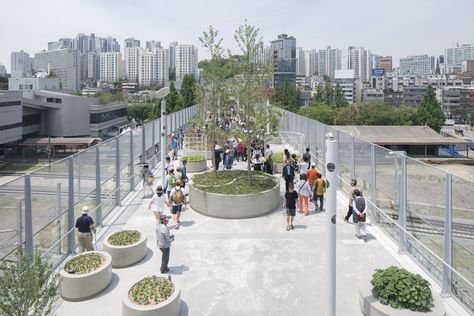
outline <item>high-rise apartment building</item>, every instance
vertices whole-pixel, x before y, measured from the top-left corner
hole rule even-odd
[[[274,68],[273,81],[272,83],[273,87],[279,86],[283,86],[287,80],[290,84],[290,86],[295,87],[296,83],[296,39],[293,37],[286,34],[280,34],[276,40],[271,41],[271,48]]]
[[[381,56],[379,60],[379,64],[378,68],[384,69],[386,74],[392,72],[393,67],[392,64],[392,56]]]
[[[176,48],[176,56],[175,60],[176,74],[176,80],[181,80],[185,75],[190,74],[197,78],[198,76],[198,52],[197,48],[193,45],[178,45]]]
[[[161,42],[159,41],[152,40],[150,41],[146,41],[146,49],[148,49],[161,48]]]
[[[307,51],[305,53],[305,60],[306,58],[305,67],[305,75],[306,77],[310,77],[316,74],[318,74],[318,51],[314,49],[313,50]]]
[[[11,76],[14,77],[20,78],[25,77],[31,77],[32,73],[32,67],[30,58],[28,53],[27,53],[22,50],[19,51],[21,52],[12,52],[11,55]]]
[[[33,67],[35,71],[47,72],[56,75],[60,81],[61,89],[71,90],[75,91],[80,89],[80,58],[78,50],[72,49],[58,49],[60,50],[36,53],[34,58]]]
[[[133,38],[126,38],[124,42],[124,49],[138,47],[140,47],[140,40]]]
[[[139,69],[139,62],[140,54],[142,50],[142,48],[138,47],[133,47],[129,48],[125,48],[125,74],[129,81],[132,82],[138,83]]]
[[[147,87],[159,85],[160,86],[165,86],[168,81],[169,69],[169,61],[168,50],[161,47],[148,50],[141,50],[139,58],[139,65],[138,82],[141,87]]]
[[[433,73],[435,66],[435,60],[434,56],[422,55],[416,56],[409,56],[406,58],[400,58],[400,75],[429,75]]]
[[[354,70],[354,78],[359,79],[363,82],[369,82],[371,78],[372,70],[372,61],[371,54],[370,50],[367,50],[362,47],[352,47],[349,51],[349,59],[350,57],[349,63],[350,69]]]
[[[269,46],[265,45],[263,41],[259,43],[258,43],[256,51],[255,62],[261,64],[265,64],[271,61],[271,49]]]
[[[122,58],[120,52],[101,52],[100,55],[100,80],[104,82],[116,82],[120,79],[122,72]]]
[[[111,37],[108,37],[104,38],[100,38],[99,42],[100,44],[100,50],[98,47],[97,51],[102,52],[120,52],[120,46],[116,38]]]
[[[97,82],[100,78],[100,58],[99,53],[95,52],[89,52],[87,55],[87,72],[86,79],[89,81]]]
[[[318,75],[321,76],[328,75],[331,80],[335,80],[335,73],[336,69],[341,69],[341,58],[339,50],[335,48],[331,48],[330,46],[323,50],[319,50],[318,55],[318,66],[317,64],[318,71]]]
[[[306,66],[305,61],[306,63],[305,57],[305,53],[302,47],[297,47],[296,50],[296,75],[299,76],[305,76],[305,70]]]
[[[0,63],[0,75],[1,77],[5,76],[5,75],[7,72],[6,67]]]
[[[456,66],[460,67],[464,61],[474,59],[474,45],[472,44],[463,44],[461,45],[457,43],[454,47],[448,48],[445,49],[445,61],[448,65],[452,66]]]
[[[169,48],[169,62],[171,70],[176,68],[176,49],[178,45],[178,43],[176,42],[171,42]]]

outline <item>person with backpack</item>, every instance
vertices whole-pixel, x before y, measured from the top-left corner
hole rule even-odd
[[[169,169],[168,171],[168,175],[166,176],[164,186],[166,189],[167,197],[169,198],[171,191],[175,186],[177,181],[176,177],[174,173],[174,169]]]
[[[321,173],[317,173],[317,178],[314,183],[313,200],[315,207],[315,211],[318,211],[323,212],[324,210],[323,205],[324,207],[324,194],[326,190],[327,184],[326,180],[322,179],[322,175]],[[318,206],[318,199],[319,201],[319,209]]]
[[[181,180],[176,180],[175,186],[171,191],[169,197],[169,205],[171,205],[171,211],[175,224],[174,228],[179,230],[180,222],[180,217],[183,205],[185,204],[185,193],[181,186],[182,182]]]
[[[150,191],[152,196],[153,196],[153,188],[152,188],[154,181],[154,176],[150,169],[148,164],[145,164],[142,169],[140,173],[143,181],[143,197],[141,198],[145,198],[146,196],[146,191],[149,190]]]
[[[286,230],[289,231],[294,228],[293,223],[294,218],[296,214],[296,203],[298,199],[298,194],[299,193],[295,192],[293,183],[288,187],[289,191],[285,192],[284,198],[284,202],[283,207],[287,208],[286,209],[287,219],[287,225]]]
[[[187,160],[185,159],[183,159],[180,167],[180,171],[181,175],[180,180],[182,180],[182,187],[184,188],[186,184],[189,180],[189,179],[187,175],[187,167],[186,169],[187,164]]]
[[[308,202],[310,197],[311,197],[311,193],[308,182],[306,176],[306,174],[301,174],[300,182],[299,186],[298,195],[298,204],[299,212],[304,214],[306,217],[308,214],[309,206]]]
[[[355,188],[354,192],[353,209],[353,222],[355,225],[356,237],[363,237],[365,242],[367,242],[366,228],[365,225],[366,219],[367,203],[360,190]]]

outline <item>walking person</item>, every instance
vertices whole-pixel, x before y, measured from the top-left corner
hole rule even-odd
[[[301,174],[301,175],[298,192],[298,208],[300,213],[304,213],[305,217],[306,216],[308,215],[309,207],[309,198],[310,198],[312,193],[311,193],[308,182],[306,176],[306,174]]]
[[[315,211],[323,212],[324,210],[324,194],[326,190],[326,180],[322,179],[322,175],[321,173],[317,173],[317,178],[315,181],[313,195],[313,199],[315,207]],[[319,202],[319,208],[318,205],[318,200]]]
[[[215,147],[215,153],[214,151],[215,157],[215,164],[216,162],[215,170],[219,170],[219,165],[221,161],[221,157],[222,151],[221,147],[216,142]]]
[[[168,198],[169,198],[171,190],[175,187],[177,181],[176,177],[174,173],[174,169],[169,169],[168,174],[165,178],[165,181],[164,186],[166,189],[166,193]]]
[[[310,169],[306,171],[306,174],[308,182],[311,192],[314,192],[314,184],[317,178],[317,173],[318,173],[315,167],[315,163],[311,163],[311,167]]]
[[[294,179],[295,175],[295,171],[292,165],[291,164],[290,160],[286,160],[282,170],[282,177],[284,178],[285,182],[285,192],[288,192],[290,184],[293,184]]]
[[[265,158],[264,171],[265,172],[272,175],[273,173],[273,162],[272,155],[273,157],[273,152],[270,148],[270,146],[268,143],[266,146],[266,149],[264,153]]]
[[[231,153],[230,149],[227,149],[226,152],[224,160],[224,168],[228,170],[232,169],[233,161],[234,159],[232,154]]]
[[[166,215],[161,215],[160,222],[156,227],[157,242],[157,246],[162,253],[160,272],[165,273],[169,271],[168,265],[169,261],[171,244],[174,240],[174,235],[171,235],[167,226],[168,222],[168,219]]]
[[[237,157],[237,161],[238,161],[242,160],[242,162],[244,158],[243,155],[244,151],[242,142],[240,141],[239,141],[236,148]]]
[[[156,189],[156,195],[153,196],[150,202],[148,209],[151,209],[152,204],[154,206],[153,211],[157,224],[161,223],[160,222],[160,219],[163,214],[165,211],[165,205],[169,207],[168,201],[166,197],[166,195],[164,195],[164,191],[161,185],[158,185]]]
[[[349,198],[348,211],[345,217],[344,216],[344,221],[347,222],[353,213],[353,208],[354,192],[355,190],[359,190],[361,192],[360,188],[357,187],[357,181],[356,179],[352,179],[351,182],[351,190],[349,194]]]
[[[148,189],[151,193],[152,196],[153,194],[153,188],[152,188],[154,181],[154,176],[152,172],[149,168],[149,165],[145,164],[147,165],[144,165],[142,170],[141,171],[141,175],[143,182],[143,198],[147,197],[146,196],[146,192]]]
[[[165,173],[168,174],[169,172],[169,170],[174,170],[174,165],[169,156],[166,156],[165,159]]]
[[[89,206],[83,206],[81,211],[81,215],[76,221],[75,227],[78,229],[77,238],[78,239],[79,251],[81,253],[87,251],[94,251],[93,241],[92,243],[93,237],[92,233],[96,233],[96,228],[93,219],[88,214],[89,210]]]
[[[182,180],[182,188],[185,188],[186,183],[190,180],[189,179],[187,175],[187,160],[185,159],[182,160],[182,166],[181,164],[180,169],[181,177],[178,179]]]
[[[360,190],[355,188],[354,192],[353,209],[353,221],[355,225],[356,237],[360,238],[361,236],[367,243],[366,227],[365,225],[366,219],[367,203]]]
[[[169,197],[169,205],[171,205],[171,211],[175,224],[174,228],[179,230],[180,223],[180,219],[182,208],[185,202],[185,193],[181,186],[181,180],[176,180],[176,184],[175,186],[171,191]]]
[[[262,171],[262,167],[264,162],[263,160],[258,153],[255,156],[255,157],[252,162],[253,164],[254,171]]]
[[[305,162],[309,164],[308,165],[311,163],[311,159],[310,148],[306,148],[306,150],[302,157]]]
[[[284,202],[283,207],[287,208],[286,209],[287,219],[287,225],[286,230],[288,231],[292,229],[294,229],[293,222],[294,218],[296,214],[296,205],[298,198],[298,193],[294,190],[294,186],[293,183],[288,187],[289,191],[285,192],[284,198]]]

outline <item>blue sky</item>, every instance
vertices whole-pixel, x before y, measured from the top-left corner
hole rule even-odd
[[[219,0],[183,0],[179,1],[145,0],[126,1],[122,0],[85,0],[77,1],[43,0],[24,0],[20,1],[6,0],[2,2],[0,24],[0,62],[10,68],[10,52],[22,49],[32,54],[47,48],[47,42],[56,40],[61,37],[73,37],[78,33],[94,33],[98,36],[112,36],[117,38],[122,46],[124,38],[133,37],[140,39],[143,44],[147,40],[158,40],[167,45],[172,41],[198,45],[201,60],[207,56],[199,44],[198,36],[212,24],[224,38],[224,46],[235,51],[236,47],[232,37],[235,29],[247,19],[249,23],[258,27],[263,40],[267,43],[281,33],[286,33],[297,38],[297,46],[302,46],[305,50],[323,48],[328,45],[343,49],[350,45],[364,46],[379,55],[394,55],[394,63],[398,65],[398,59],[407,55],[426,54],[438,55],[455,42],[474,43],[474,16],[474,0],[323,0],[282,0]]]

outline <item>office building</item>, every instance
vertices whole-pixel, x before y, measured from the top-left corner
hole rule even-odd
[[[60,45],[58,41],[53,41],[55,42],[48,42],[48,51],[58,50],[59,49],[59,45]]]
[[[406,58],[400,58],[400,75],[429,75],[434,73],[435,65],[435,60],[434,56],[422,55],[416,56],[409,56]]]
[[[175,60],[176,74],[176,80],[179,81],[186,75],[189,74],[193,75],[197,80],[198,76],[198,52],[197,48],[193,45],[177,45],[176,48],[176,56]]]
[[[97,82],[100,78],[100,58],[99,53],[95,52],[90,52],[88,53],[87,54],[87,70],[86,81]]]
[[[140,47],[140,40],[133,38],[126,38],[124,42],[124,49],[131,48]]]
[[[11,55],[11,69],[10,67],[12,77],[31,77],[32,75],[32,67],[30,58],[28,53],[27,53],[22,50],[19,51],[21,52],[12,52]]]
[[[354,78],[359,79],[363,82],[369,82],[372,74],[372,61],[371,54],[370,50],[366,50],[362,47],[348,47],[348,58],[349,63],[347,69],[352,69],[354,72]],[[342,65],[342,58],[341,63]]]
[[[286,34],[280,34],[276,40],[271,41],[271,47],[274,69],[273,79],[272,83],[273,87],[283,86],[287,80],[291,87],[295,87],[296,83],[296,39],[290,35],[290,37]]]
[[[474,78],[474,59],[470,60],[467,60],[463,62],[462,68],[462,72],[470,76],[473,76]]]
[[[7,73],[6,67],[0,63],[0,77],[2,77],[6,75]]]
[[[150,41],[146,41],[146,49],[148,49],[161,48],[161,42],[159,41],[152,40]]]
[[[384,102],[384,92],[380,90],[372,89],[368,89],[364,88],[366,89],[362,89],[361,100],[363,103],[380,102]]]
[[[122,72],[122,58],[120,52],[104,52],[100,54],[100,80],[103,82],[107,82],[111,83],[116,82],[121,78]]]
[[[8,79],[8,91],[20,91],[43,90],[60,90],[60,83],[59,78],[36,77],[24,78],[13,77]]]
[[[354,75],[354,71],[349,69],[350,70],[335,70],[335,82],[332,87],[336,87],[337,83],[338,82],[344,96],[346,100],[350,103],[352,103],[356,101],[356,87]]]
[[[0,144],[3,144],[17,141],[22,138],[22,92],[14,91],[0,91]]]
[[[271,53],[271,47],[265,45],[264,42],[260,42],[257,47],[256,51],[255,62],[261,64],[265,64],[269,63],[272,59],[271,58],[272,54]]]
[[[411,106],[415,108],[419,106],[426,92],[427,88],[427,86],[408,86],[403,88],[403,104]]]
[[[143,48],[137,47],[133,47],[129,48],[125,48],[125,75],[127,79],[131,82],[133,82],[138,83],[139,67],[139,60],[142,49]]]
[[[116,38],[111,37],[107,36],[109,37],[99,39],[100,47],[99,49],[96,49],[96,51],[103,52],[120,52],[120,46]]]
[[[73,91],[80,90],[81,87],[80,82],[80,60],[78,50],[72,49],[58,49],[60,50],[36,53],[34,58],[33,67],[36,72],[45,72],[58,77],[60,82],[60,89],[63,89]]]
[[[313,50],[307,51],[305,53],[306,60],[305,65],[305,73],[306,77],[311,77],[318,74],[318,51],[314,49]]]
[[[392,65],[392,56],[381,56],[379,60],[379,66],[373,68],[380,68],[385,70],[385,73],[391,73],[392,71],[393,66]]]
[[[436,93],[440,95],[440,102],[447,119],[454,119],[455,121],[459,120],[460,109],[460,105],[461,87],[452,86],[450,87],[446,87],[438,89]]]
[[[305,53],[302,47],[297,47],[296,50],[296,75],[299,76],[305,76],[305,67],[306,69],[305,60]]]
[[[138,82],[140,87],[162,86],[161,87],[166,85],[168,81],[169,71],[169,61],[168,50],[161,47],[148,50],[141,50],[139,58],[139,71]]]
[[[445,49],[445,63],[451,66],[461,66],[464,61],[474,59],[474,44],[461,44],[457,43],[453,47]]]
[[[176,48],[178,45],[178,43],[176,42],[171,42],[169,48],[169,62],[171,70],[176,68]]]
[[[327,48],[323,50],[319,50],[318,55],[318,63],[317,67],[319,76],[324,76],[324,75],[328,76],[331,80],[335,80],[335,71],[341,69],[341,56],[339,50],[331,47],[332,46],[327,46]]]

